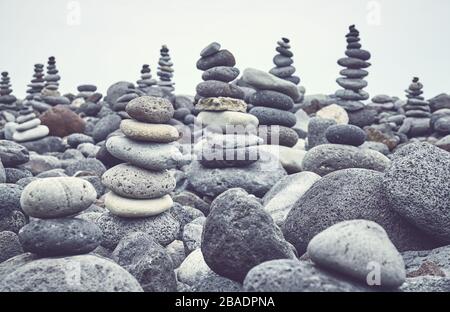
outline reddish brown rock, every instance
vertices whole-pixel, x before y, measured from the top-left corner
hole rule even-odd
[[[83,133],[85,129],[85,124],[84,120],[75,113],[68,108],[61,105],[57,105],[47,111],[39,117],[42,124],[47,126],[50,131],[49,135],[54,136],[60,137],[64,137],[69,135],[73,133]]]

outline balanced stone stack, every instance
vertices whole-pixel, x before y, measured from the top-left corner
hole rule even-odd
[[[125,162],[114,167],[105,172],[102,177],[103,184],[111,190],[105,197],[105,207],[114,215],[125,218],[144,218],[159,215],[172,207],[173,203],[170,193],[175,189],[176,181],[172,174],[168,170],[176,167],[181,158],[181,154],[175,142],[179,137],[178,129],[166,123],[172,118],[174,110],[172,105],[167,99],[145,96],[130,101],[125,110],[133,119],[122,120],[120,127],[125,136],[115,136],[108,139],[106,145],[109,152],[115,157]]]
[[[160,50],[160,58],[158,64],[158,70],[157,74],[159,78],[158,86],[169,93],[173,92],[175,90],[173,86],[176,84],[172,82],[173,74],[174,71],[172,67],[173,65],[171,58],[169,54],[169,49],[164,44]]]
[[[233,54],[227,50],[221,50],[220,44],[213,42],[201,51],[200,58],[197,63],[197,68],[203,71],[202,77],[204,81],[198,84],[196,89],[198,101],[195,108],[199,113],[196,120],[200,126],[206,128],[203,138],[195,147],[199,163],[208,168],[242,167],[247,166],[257,161],[259,157],[257,146],[259,139],[255,136],[258,119],[246,113],[247,105],[244,99],[244,92],[237,86],[230,83],[239,76],[240,71],[234,67],[236,63]]]
[[[20,203],[23,211],[29,216],[35,218],[28,224],[21,228],[19,232],[19,238],[24,250],[42,257],[70,256],[89,253],[101,244],[102,232],[95,223],[73,216],[80,213],[91,206],[97,196],[95,189],[89,182],[81,178],[69,177],[52,177],[39,179],[28,184],[21,194]]]
[[[349,27],[350,31],[346,36],[348,45],[345,53],[347,57],[338,60],[339,65],[346,68],[340,71],[340,73],[343,77],[338,78],[336,81],[343,89],[336,91],[337,103],[350,112],[354,112],[363,109],[364,105],[361,101],[367,100],[369,98],[369,94],[362,90],[367,86],[367,82],[363,78],[368,75],[368,71],[363,70],[371,65],[368,61],[371,56],[368,51],[361,49],[359,33],[354,24]]]
[[[290,40],[286,38],[282,38],[281,40],[277,42],[278,46],[275,48],[278,53],[273,59],[273,63],[277,66],[270,70],[270,73],[282,79],[287,80],[297,85],[300,83],[300,77],[292,75],[295,73],[296,69],[293,65],[292,67],[293,62],[292,58],[293,54],[290,50],[291,46],[290,45]]]
[[[49,105],[54,106],[61,104],[67,105],[70,104],[69,99],[61,95],[59,91],[58,92],[59,86],[59,81],[61,78],[58,71],[56,67],[56,61],[54,55],[48,58],[47,70],[47,74],[44,78],[45,82],[45,88],[41,91],[42,95],[42,100]]]
[[[146,93],[148,89],[149,88],[157,84],[157,82],[154,78],[153,80],[150,67],[147,63],[142,66],[141,73],[141,79],[136,82],[138,86],[139,87],[137,88]]]
[[[423,92],[423,84],[419,82],[419,78],[414,77],[412,82],[407,90],[405,90],[407,99],[406,105],[402,107],[404,109],[406,118],[404,120],[401,127],[400,126],[399,132],[404,134],[410,137],[415,137],[427,135],[430,133],[430,119],[431,115],[429,102],[422,96]]]
[[[263,138],[266,144],[278,145],[292,147],[298,142],[298,134],[292,127],[296,125],[297,120],[295,114],[289,111],[294,107],[294,99],[287,94],[279,91],[260,89],[250,97],[250,102],[254,107],[248,112],[257,117],[259,121],[258,135]]]
[[[17,100],[15,96],[11,94],[13,90],[11,88],[10,80],[8,72],[2,72],[1,74],[0,89],[0,110],[15,110],[15,104]]]
[[[33,78],[30,83],[30,84],[26,85],[30,88],[28,89],[27,90],[28,96],[25,98],[28,100],[32,100],[36,98],[34,97],[40,98],[40,95],[42,90],[45,86],[44,73],[44,65],[42,64],[35,64],[34,67],[34,73]]]
[[[38,140],[45,137],[49,134],[49,129],[46,125],[41,125],[41,121],[36,115],[30,105],[25,107],[21,109],[15,123],[8,126],[8,130],[5,129],[5,137],[8,139],[12,139],[16,142],[25,142]]]

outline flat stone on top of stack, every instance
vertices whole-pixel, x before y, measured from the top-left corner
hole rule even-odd
[[[10,80],[8,72],[2,72],[1,74],[0,89],[0,109],[12,109],[16,106],[14,104],[17,100],[15,96],[11,94],[13,90],[11,88]]]
[[[141,72],[140,70],[141,75],[140,79],[136,82],[138,86],[138,89],[142,90],[144,93],[150,87],[151,87],[157,84],[157,81],[154,79],[152,77],[150,66],[151,65],[145,64],[142,67]],[[160,60],[160,63],[165,64],[169,64],[169,63],[162,60]]]
[[[404,109],[406,118],[404,120],[398,132],[408,135],[408,137],[415,137],[423,135],[427,135],[430,131],[430,122],[431,112],[429,102],[422,96],[423,92],[423,84],[420,82],[418,77],[414,77],[406,92],[407,102],[402,108]]]
[[[31,100],[35,98],[36,96],[39,97],[43,88],[45,87],[44,72],[44,65],[42,64],[35,64],[34,67],[34,71],[33,78],[30,83],[26,86],[30,88],[25,91],[29,94],[26,99]]]
[[[196,86],[198,102],[195,107],[198,112],[197,122],[208,131],[213,131],[206,134],[194,148],[200,162],[204,167],[211,168],[241,167],[250,165],[259,159],[259,154],[255,145],[260,143],[258,138],[250,133],[255,131],[258,124],[257,118],[246,113],[247,105],[244,99],[244,92],[237,86],[231,83],[241,73],[235,66],[236,62],[232,53],[227,50],[222,50],[219,43],[213,42],[201,51],[200,58],[197,63],[197,68],[203,71],[202,77],[203,81]]]
[[[64,256],[69,256],[89,253],[101,244],[102,234],[100,229],[95,223],[79,218],[73,218],[72,216],[79,213],[88,208],[96,200],[97,194],[94,187],[86,180],[74,177],[52,177],[50,178],[42,178],[32,182],[26,186],[21,195],[20,202],[23,211],[29,216],[36,218],[19,230],[19,238],[25,251],[33,253],[43,257]]]
[[[368,61],[371,56],[368,51],[361,49],[359,33],[354,24],[349,27],[349,32],[346,36],[348,45],[345,53],[347,57],[338,60],[339,65],[346,68],[340,71],[340,73],[343,77],[338,78],[336,81],[343,89],[336,91],[335,95],[338,99],[337,103],[348,111],[353,112],[364,108],[364,104],[360,102],[369,99],[369,94],[362,90],[367,87],[367,83],[363,78],[368,75],[368,71],[364,69],[371,65]]]
[[[165,90],[172,92],[175,90],[173,86],[176,84],[172,81],[174,69],[172,68],[173,64],[171,58],[169,54],[169,49],[164,44],[160,50],[160,58],[158,64],[158,70],[157,74],[159,78],[158,86]]]
[[[287,80],[297,85],[300,83],[300,77],[292,75],[295,73],[296,69],[293,65],[293,59],[292,61],[293,54],[290,50],[291,46],[290,45],[290,40],[287,38],[283,38],[277,42],[278,45],[275,50],[279,53],[273,58],[273,62],[276,67],[272,68],[269,72],[274,75],[282,79]]]
[[[166,123],[173,117],[174,108],[167,99],[147,96],[143,96],[130,101],[126,107],[126,111],[132,119],[122,120],[120,127],[125,136],[114,136],[107,140],[106,147],[113,156],[126,162],[110,169],[103,174],[102,179],[103,184],[111,190],[105,197],[105,206],[114,215],[126,218],[141,218],[159,215],[172,207],[173,203],[170,193],[175,189],[176,181],[172,174],[167,170],[176,167],[182,156],[175,142],[180,137],[176,128]]]

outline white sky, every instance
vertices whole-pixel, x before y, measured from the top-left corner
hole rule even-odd
[[[372,53],[368,90],[372,96],[381,93],[402,96],[413,75],[419,76],[425,85],[425,97],[431,97],[442,92],[450,92],[450,1],[444,0],[223,0],[81,0],[77,1],[55,0],[0,0],[0,70],[9,70],[15,95],[22,97],[33,72],[34,63],[44,63],[49,55],[56,56],[61,78],[61,91],[74,92],[80,83],[95,83],[105,95],[107,86],[119,80],[137,81],[142,63],[150,63],[155,78],[160,45],[166,43],[170,49],[175,71],[176,93],[194,94],[196,84],[200,82],[201,72],[194,67],[202,48],[212,41],[217,41],[236,56],[238,69],[252,67],[267,70],[271,68],[277,40],[282,36],[290,38],[297,72],[308,93],[333,93],[338,87],[335,81],[341,68],[335,62],[344,55],[346,43],[344,38],[348,25],[355,23],[360,31],[363,47]],[[80,25],[72,25],[66,21],[76,15],[71,2],[79,3],[80,10]],[[377,24],[377,8],[380,14]]]

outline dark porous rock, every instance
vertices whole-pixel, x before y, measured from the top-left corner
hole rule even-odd
[[[228,83],[216,80],[208,80],[210,81],[205,81],[198,84],[196,90],[199,95],[206,98],[213,97],[227,97],[239,99],[244,99],[245,94],[239,87],[232,84],[228,84]]]
[[[174,109],[170,101],[166,99],[162,98],[153,97],[147,96],[141,96],[130,101],[125,108],[127,113],[134,119],[144,122],[151,123],[166,123],[172,118],[174,113]]]
[[[428,276],[417,276],[419,277],[407,278],[404,284],[400,287],[400,291],[405,292],[423,293],[426,292],[443,292],[447,293],[450,292],[450,277]]]
[[[9,168],[5,168],[6,179],[6,183],[10,183],[14,184],[15,183],[21,179],[31,177],[33,176],[31,172],[25,169]]]
[[[67,144],[71,146],[73,148],[77,148],[78,145],[85,143],[95,143],[93,138],[85,134],[81,133],[75,133],[68,136],[67,137]]]
[[[450,206],[450,153],[428,143],[418,143],[406,144],[395,153],[391,166],[386,170],[383,182],[385,196],[394,209],[400,214],[421,229],[436,238],[446,243],[450,243],[450,229],[448,225],[450,222],[450,215],[447,210]]]
[[[227,278],[221,276],[213,275],[209,275],[204,278],[198,280],[192,287],[192,292],[217,292],[215,293],[224,292],[242,292],[243,288],[241,284],[237,282]]]
[[[92,137],[96,143],[105,140],[109,134],[113,132],[118,129],[119,129],[121,121],[122,120],[119,115],[115,114],[109,114],[98,121],[95,126],[92,133]]]
[[[173,201],[178,203],[183,206],[189,206],[197,209],[201,211],[204,215],[208,215],[209,213],[210,208],[210,204],[205,201],[192,192],[187,191],[183,191],[179,193],[172,196]]]
[[[96,221],[103,233],[102,247],[103,246],[109,249],[114,249],[123,237],[133,232],[143,232],[149,235],[158,243],[165,246],[175,240],[179,232],[180,226],[179,222],[168,212],[165,212],[154,217],[130,219],[117,217],[107,211],[101,215]]]
[[[13,257],[23,253],[23,250],[18,237],[15,232],[7,231],[4,231],[0,232],[0,263],[9,259]]]
[[[329,143],[326,137],[326,131],[330,126],[336,125],[336,121],[332,119],[327,119],[316,117],[314,117],[309,120],[308,127],[308,146],[307,144],[308,150],[320,145]]]
[[[233,67],[223,66],[218,66],[209,69],[203,72],[202,77],[204,81],[212,80],[216,80],[226,82],[230,82],[237,78],[238,77],[240,72],[237,68]]]
[[[357,126],[363,128],[363,127],[371,125],[375,123],[377,117],[377,113],[376,110],[369,108],[365,107],[365,108],[355,111],[347,111],[347,112],[349,119],[349,124]]]
[[[359,285],[354,282],[346,280],[340,276],[334,274],[320,269],[308,262],[295,260],[282,259],[280,260],[274,260],[265,262],[254,267],[249,271],[243,283],[244,291],[251,292],[357,292],[368,291],[369,289]]]
[[[12,141],[6,140],[0,140],[0,160],[4,167],[11,167],[25,163],[29,160],[29,153],[27,149],[23,146]]]
[[[251,95],[250,99],[250,103],[257,106],[263,106],[275,108],[283,110],[288,110],[292,109],[294,105],[294,101],[288,96],[283,93],[278,92],[269,90],[260,90]]]
[[[211,68],[219,66],[226,66],[231,67],[235,66],[236,62],[234,57],[232,53],[230,51],[226,50],[221,50],[209,56],[205,56],[198,60],[197,65],[197,69],[204,71],[205,71]]]
[[[54,107],[47,111],[39,117],[43,125],[45,125],[50,129],[49,135],[54,136],[60,137],[64,137],[69,135],[73,133],[83,133],[85,129],[85,121],[74,112],[65,106],[59,105]]]
[[[382,226],[397,249],[401,251],[426,249],[427,247],[436,246],[436,242],[417,228],[411,225],[392,209],[383,192],[383,174],[375,171],[363,169],[347,169],[330,173],[319,180],[296,202],[288,215],[282,227],[285,238],[296,247],[299,254],[303,254],[310,240],[316,235],[331,226],[342,221],[361,219],[372,221]]]
[[[40,178],[32,177],[25,177],[27,178],[23,178],[17,181],[16,184],[24,188],[26,186],[32,182],[39,179]]]
[[[111,105],[113,105],[117,103],[117,99],[133,90],[134,88],[134,84],[129,82],[124,81],[120,81],[112,85],[108,88],[106,98],[105,96],[105,101],[106,101]]]
[[[0,282],[0,291],[9,292],[142,292],[142,288],[134,277],[119,265],[112,261],[105,258],[93,255],[81,255],[61,258],[45,258],[32,261],[26,260],[20,261],[4,275]],[[75,272],[79,272],[81,278],[77,278]]]
[[[172,261],[165,249],[155,241],[148,234],[141,232],[133,232],[122,238],[112,253],[112,259],[128,271],[137,279],[144,291],[149,292],[174,292],[177,288],[177,284]]]
[[[15,184],[10,184],[0,183],[0,219],[1,219],[12,211],[21,211],[20,199],[23,189],[24,188],[20,186]]]
[[[97,198],[98,198],[102,196],[106,193],[106,189],[107,190],[105,186],[102,182],[100,177],[95,175],[93,176],[81,176],[79,177],[89,182],[94,188],[97,194]]]
[[[450,109],[450,95],[448,94],[442,93],[444,94],[440,94],[433,98],[429,100],[429,104],[432,112],[442,109],[446,109],[444,108]]]
[[[93,158],[86,158],[88,159],[77,160],[72,163],[68,166],[67,166],[65,170],[67,175],[70,176],[74,176],[77,172],[81,171],[88,172],[95,175],[100,176],[106,171],[106,167],[104,166],[102,162],[97,159]]]
[[[53,136],[48,136],[41,139],[33,141],[26,142],[22,142],[19,144],[23,146],[26,148],[30,151],[33,151],[40,154],[60,152],[64,151],[66,147],[61,138]]]
[[[274,125],[270,126],[262,126],[258,127],[258,136],[264,140],[263,144],[274,144],[283,146],[292,147],[297,144],[299,138],[297,133],[294,129],[282,126]]]
[[[279,125],[287,127],[291,127],[295,126],[296,122],[296,116],[292,113],[287,111],[274,108],[266,107],[254,107],[248,112],[257,117],[260,125]]]
[[[61,219],[38,220],[34,220],[22,228],[18,234],[24,250],[44,257],[51,256],[64,256],[82,254],[90,252],[100,245],[102,234],[98,226],[94,223],[74,218],[59,218]]]
[[[26,225],[28,221],[27,218],[21,211],[15,210],[2,211],[0,210],[1,215],[0,218],[0,231],[10,231],[16,233],[18,233],[21,228]]]
[[[215,273],[239,282],[243,281],[248,271],[255,266],[263,262],[276,259],[292,259],[296,257],[293,247],[285,241],[280,230],[275,224],[269,214],[263,210],[262,206],[254,196],[248,195],[243,189],[230,189],[217,197],[211,205],[211,211],[206,220],[204,227],[201,245],[201,249],[206,263]]]
[[[365,131],[358,127],[353,125],[346,125],[343,124],[339,125],[334,125],[328,128],[326,132],[326,136],[327,140],[331,143],[338,144],[342,144],[355,146],[359,146],[364,143],[366,139],[366,135]]]
[[[276,158],[267,155],[263,157],[268,157],[268,162],[261,159],[247,167],[241,168],[231,168],[216,169],[203,167],[198,161],[194,160],[187,168],[186,173],[188,177],[190,187],[198,194],[214,197],[231,188],[243,188],[248,192],[257,196],[262,196],[280,179],[287,174]]]
[[[175,202],[173,206],[171,207],[169,211],[172,216],[179,222],[180,226],[180,237],[182,236],[184,227],[187,224],[191,222],[195,219],[200,217],[204,217],[204,214],[199,210],[195,208],[188,206],[183,206],[180,204]]]
[[[324,144],[315,147],[307,152],[303,159],[302,166],[303,170],[313,172],[323,176],[335,171],[350,168],[358,168],[369,169],[382,172],[390,165],[390,160],[384,155],[374,150],[364,149],[360,149],[354,146],[338,144]]]

